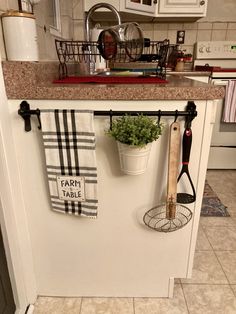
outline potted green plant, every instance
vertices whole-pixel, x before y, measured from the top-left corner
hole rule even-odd
[[[107,134],[114,138],[117,142],[119,154],[120,159],[121,169],[124,173],[132,175],[136,175],[144,173],[147,167],[151,146],[153,141],[157,140],[162,133],[163,125],[156,120],[148,116],[140,115],[135,116],[125,115],[120,118],[116,119],[112,122],[112,128],[106,131]]]

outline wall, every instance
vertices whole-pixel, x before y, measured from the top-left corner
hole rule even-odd
[[[145,37],[149,37],[153,40],[162,40],[166,38],[170,39],[171,43],[176,43],[176,30],[185,30],[185,44],[181,48],[186,50],[186,52],[193,52],[193,46],[196,41],[203,40],[236,40],[236,0],[209,0],[207,17],[199,20],[197,22],[179,23],[158,22],[140,23],[144,31]],[[84,40],[84,17],[83,0],[61,0],[62,39]],[[50,34],[49,21],[49,16],[47,16],[47,2],[50,0],[41,0],[39,4],[35,6],[35,11],[38,37],[39,47],[39,54],[40,60],[57,60],[56,50],[54,44],[55,37]],[[0,13],[1,13],[8,9],[17,9],[17,0],[0,0]],[[4,48],[1,29],[0,30],[0,49],[3,59],[6,59]]]
[[[39,4],[35,6],[35,11],[37,30],[38,39],[39,47],[39,56],[40,60],[57,60],[55,45],[55,40],[56,36],[53,36],[50,32],[49,0],[41,0]],[[73,11],[72,0],[68,0],[66,1],[60,1],[61,19],[61,36],[59,37],[70,41],[73,37]]]
[[[54,41],[56,37],[50,33],[50,26],[49,5],[49,0],[41,0],[34,8],[35,18],[36,16],[36,22],[39,47],[39,60],[57,60],[57,58]],[[65,1],[60,1],[61,17],[61,23],[62,29],[60,38],[67,39],[69,40],[73,38],[73,30],[74,26],[73,15],[73,8],[77,9],[79,6],[77,5],[80,1],[69,0]],[[18,0],[0,0],[0,15],[6,11],[11,9],[18,10]],[[7,59],[4,47],[4,42],[2,34],[2,27],[0,27],[0,50],[3,60]],[[76,26],[78,26],[78,20]]]
[[[181,48],[192,54],[193,50],[193,46],[196,41],[227,40],[236,40],[236,22],[207,22],[205,19],[202,21],[190,23],[153,23],[145,24],[141,23],[141,26],[146,36],[154,40],[162,40],[169,37],[171,43],[176,44],[176,30],[185,30],[185,44],[181,46]]]
[[[219,21],[223,22],[232,21],[236,22],[236,13],[235,15],[236,9],[236,1],[234,0],[208,0],[209,4],[208,3],[208,8],[207,17],[203,20],[212,21]]]
[[[76,40],[84,40],[84,11],[83,0],[73,0],[73,39]]]
[[[139,23],[144,31],[145,38],[146,36],[153,40],[163,40],[168,38],[172,44],[176,44],[176,30],[185,30],[185,44],[179,47],[189,53],[193,53],[193,46],[196,41],[215,40],[236,40],[236,0],[208,0],[208,6],[207,17],[194,22],[182,23],[175,23],[161,22]],[[81,40],[81,24],[83,16],[82,13],[79,14],[79,24],[76,15],[74,15],[74,39]],[[78,7],[80,6],[80,11],[83,12],[83,8],[80,0]],[[101,25],[106,25],[106,22],[102,22]]]
[[[195,22],[189,23],[164,23],[160,22],[150,23],[147,24],[143,23],[141,25],[143,29],[146,36],[151,38],[154,40],[162,40],[166,38],[170,39],[171,43],[176,44],[176,30],[185,30],[185,44],[180,47],[190,53],[194,52],[193,51],[193,46],[196,41],[207,41],[230,40],[236,40],[236,0],[208,0],[208,5],[207,16]]]

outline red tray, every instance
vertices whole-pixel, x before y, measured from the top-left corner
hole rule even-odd
[[[145,77],[141,76],[135,77],[126,77],[116,76],[118,77],[110,76],[75,76],[67,77],[63,79],[58,80],[54,80],[53,83],[60,84],[73,84],[90,83],[111,84],[164,84],[169,82],[164,79],[163,79],[156,77]]]

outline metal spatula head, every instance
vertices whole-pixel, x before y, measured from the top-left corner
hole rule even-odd
[[[191,220],[192,216],[192,212],[185,206],[181,204],[175,204],[175,217],[173,218],[168,217],[166,210],[166,203],[156,206],[147,211],[143,217],[143,222],[150,228],[156,231],[163,232],[172,232],[180,229],[183,227]]]
[[[193,195],[186,193],[177,193],[177,203],[183,204],[187,204],[195,202],[196,198],[195,195]]]
[[[177,180],[178,183],[184,174],[186,175],[191,186],[192,192],[192,194],[186,193],[177,193],[177,201],[178,203],[187,204],[195,202],[196,198],[196,194],[194,186],[190,176],[188,167],[192,142],[192,131],[190,127],[185,129],[183,136],[182,149],[183,147],[182,158],[182,167],[181,171]]]

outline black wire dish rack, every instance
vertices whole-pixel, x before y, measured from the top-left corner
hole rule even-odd
[[[145,41],[144,47],[141,54],[137,55],[137,50],[140,53],[140,47],[136,47],[134,43],[131,42],[127,43],[116,43],[115,48],[113,43],[106,43],[106,48],[97,42],[87,41],[63,41],[55,39],[57,53],[59,61],[59,79],[63,79],[71,75],[71,68],[74,75],[82,75],[91,74],[91,67],[97,62],[102,62],[102,60],[106,62],[106,68],[112,68],[114,64],[131,64],[129,68],[133,68],[131,63],[136,64],[145,68],[148,66],[152,69],[156,76],[161,78],[165,78],[167,61],[171,46],[168,39],[161,41]],[[109,57],[104,60],[101,53],[105,49],[106,52],[112,51]]]

